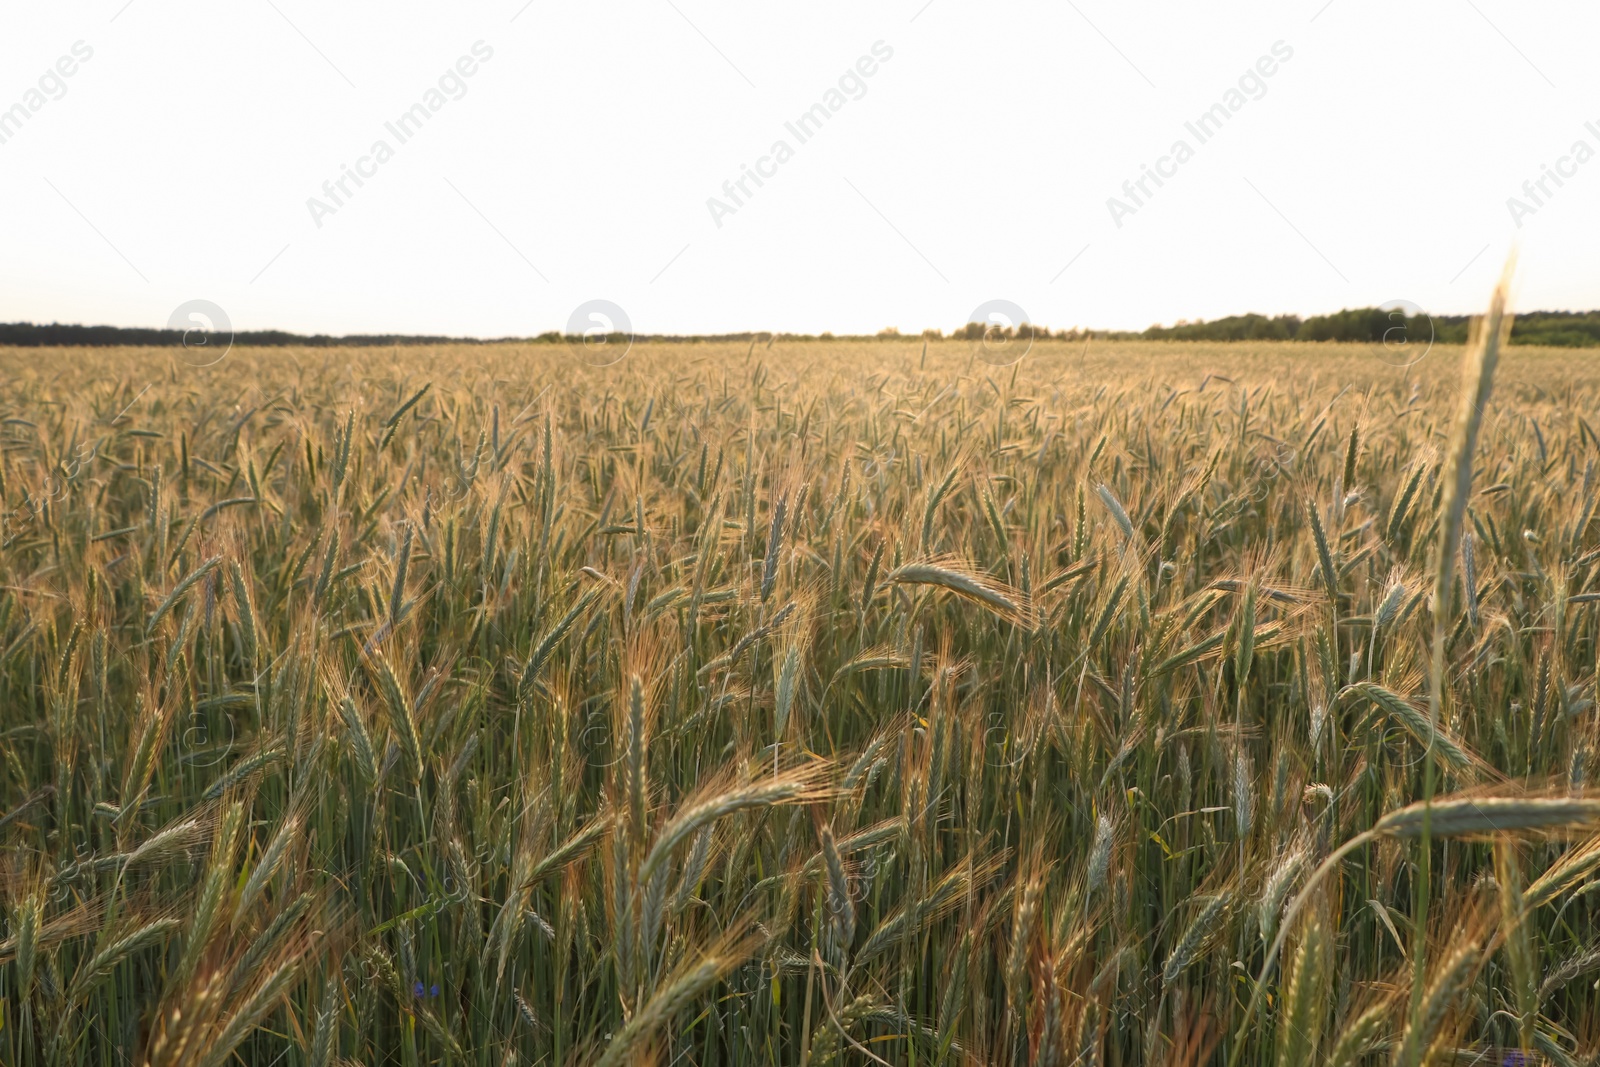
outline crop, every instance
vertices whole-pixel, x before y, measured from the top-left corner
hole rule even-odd
[[[1488,330],[1468,352],[1440,345],[1418,366],[1392,369],[1355,346],[1038,342],[1021,364],[996,369],[959,342],[638,345],[624,363],[591,369],[553,345],[319,350],[236,348],[217,367],[191,368],[163,349],[0,351],[0,1061],[9,1064],[826,1064],[1443,1063],[1493,1046],[1576,1064],[1600,1040],[1597,650],[1600,368],[1553,349],[1486,350]]]

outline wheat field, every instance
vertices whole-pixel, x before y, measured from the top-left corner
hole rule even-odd
[[[0,1062],[23,1065],[633,1064],[1338,1064],[1592,1063],[1600,1036],[1600,819],[1596,677],[1600,364],[1567,350],[1504,348],[1483,403],[1461,401],[1485,356],[1441,345],[1408,369],[1352,345],[1039,342],[1014,366],[992,366],[956,341],[785,342],[638,345],[614,367],[592,368],[561,344],[382,349],[234,348],[217,366],[193,367],[171,349],[0,350],[0,1014]]]

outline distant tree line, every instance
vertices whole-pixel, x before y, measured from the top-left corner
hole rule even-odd
[[[0,346],[32,347],[37,346],[177,346],[182,344],[184,331],[173,329],[134,328],[64,324],[0,323]],[[383,335],[354,335],[339,337],[324,335],[303,335],[277,330],[235,332],[233,342],[240,345],[279,346],[383,346],[424,344],[481,343],[473,339],[453,338],[441,336]]]
[[[1153,326],[1143,332],[1112,335],[1120,338],[1223,341],[1271,340],[1366,342],[1426,342],[1430,330],[1438,343],[1462,343],[1467,339],[1469,316],[1410,316],[1377,308],[1356,308],[1303,319],[1294,315],[1273,316],[1249,314],[1191,323],[1181,322],[1171,327]],[[1512,327],[1511,343],[1573,347],[1600,346],[1600,312],[1533,311],[1517,315]]]
[[[171,329],[20,323],[0,323],[0,346],[28,347],[47,346],[176,346],[182,344],[183,331]],[[235,332],[234,344],[261,346],[384,346],[517,343],[522,344],[595,343],[597,336],[584,337],[552,331],[529,337],[510,336],[492,339],[422,335],[302,335],[280,330]],[[750,331],[705,335],[636,334],[632,339],[638,342],[665,343],[737,342],[769,346],[779,339],[789,342],[828,341],[872,341],[944,338],[942,330],[929,328],[918,335],[905,335],[890,327],[875,334],[811,334]],[[1006,338],[1074,339],[1088,336],[1088,331],[1062,330],[1053,333],[1047,328],[1024,323],[1016,328],[990,328]],[[969,323],[952,332],[951,339],[981,339],[986,327],[977,323]],[[609,344],[627,343],[627,334],[611,333],[604,338]]]
[[[1009,339],[1083,340],[1090,337],[1115,340],[1364,342],[1426,343],[1430,330],[1437,343],[1464,343],[1469,329],[1469,316],[1409,316],[1378,308],[1356,308],[1308,318],[1249,314],[1149,328],[1143,331],[1057,330],[1025,322],[1011,328],[968,322],[949,333],[950,340],[978,341],[988,334]],[[177,346],[183,342],[180,330],[0,322],[0,346]],[[582,343],[583,338],[551,331],[532,337],[472,338],[399,334],[304,335],[278,330],[236,332],[232,340],[238,345],[323,347],[521,343]],[[1568,347],[1600,347],[1600,312],[1535,311],[1517,315],[1513,325],[1511,343]],[[871,335],[798,334],[751,331],[710,335],[635,335],[635,341],[659,343],[736,342],[769,346],[778,338],[788,342],[940,339],[946,336],[940,329],[929,329],[912,336],[892,327]],[[608,336],[610,343],[626,342],[622,334]]]

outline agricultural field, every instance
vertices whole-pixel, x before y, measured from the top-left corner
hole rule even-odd
[[[192,367],[177,349],[0,349],[0,1062],[19,1065],[676,1064],[1328,1064],[1587,1063],[1600,1045],[1600,725],[1595,704],[1600,556],[1600,362],[1568,349],[1501,348],[1491,392],[1473,391],[1495,353],[1440,345],[1406,369],[1359,345],[1039,342],[1014,366],[991,366],[966,342],[786,343],[637,345],[615,366],[592,367],[562,344],[356,349],[235,348],[216,366]]]

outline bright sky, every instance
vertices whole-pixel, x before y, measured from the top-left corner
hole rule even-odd
[[[680,0],[311,3],[307,0],[86,0],[0,6],[0,319],[164,326],[177,306],[199,298],[223,307],[236,329],[522,335],[563,328],[586,300],[612,301],[641,333],[957,328],[983,302],[1006,299],[1049,327],[1129,328],[1250,311],[1309,314],[1403,298],[1437,314],[1479,310],[1512,243],[1520,245],[1520,308],[1600,307],[1600,64],[1600,7],[1582,2],[1307,0],[1121,3],[1110,0],[905,0],[782,5]]]

